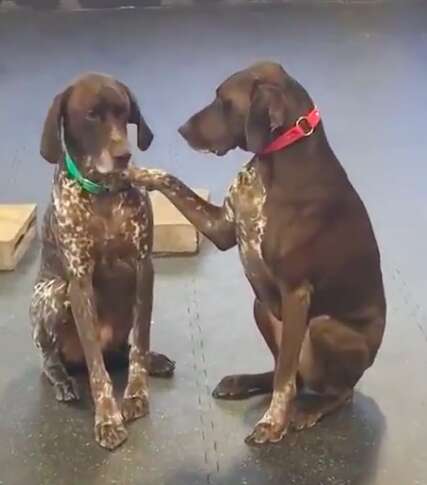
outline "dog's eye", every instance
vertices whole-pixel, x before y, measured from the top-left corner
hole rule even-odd
[[[86,119],[89,121],[97,121],[99,118],[99,114],[94,110],[89,110],[86,115]]]

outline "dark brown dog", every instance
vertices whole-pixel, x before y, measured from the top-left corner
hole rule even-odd
[[[123,170],[127,168],[131,155],[127,137],[127,123],[136,124],[138,129],[138,145],[141,150],[148,149],[153,136],[141,114],[135,98],[124,85],[107,76],[88,74],[80,78],[55,98],[46,118],[41,143],[41,154],[48,162],[57,163],[51,201],[45,214],[42,237],[42,256],[40,272],[34,288],[30,310],[34,339],[42,354],[44,373],[53,385],[59,402],[78,399],[77,388],[66,370],[78,366],[87,366],[95,409],[95,437],[100,445],[109,449],[117,448],[128,436],[123,422],[141,417],[148,412],[148,394],[147,375],[171,376],[175,365],[164,355],[149,353],[153,287],[153,270],[151,256],[153,232],[152,211],[147,192],[132,188],[122,176]],[[121,413],[114,398],[112,384],[104,363],[104,358],[112,363],[129,359],[129,376]],[[67,174],[64,164],[65,151],[71,156],[84,177],[101,184],[104,189],[98,194],[90,193]],[[133,337],[129,355],[128,339],[132,329]]]
[[[162,191],[193,224],[223,251],[238,244],[242,265],[255,293],[255,320],[275,359],[275,371],[267,374],[230,376],[223,379],[214,392],[215,397],[232,399],[273,391],[270,407],[246,441],[255,443],[276,442],[284,436],[290,424],[299,429],[312,426],[323,416],[338,408],[351,398],[354,386],[374,360],[383,337],[386,308],[378,248],[366,209],[327,142],[321,122],[313,132],[306,126],[307,136],[285,148],[267,155],[259,155],[272,140],[298,123],[298,119],[313,110],[313,103],[306,91],[276,63],[261,63],[233,75],[218,88],[213,102],[190,119],[179,131],[194,149],[223,155],[236,146],[255,154],[233,183],[222,207],[217,207],[202,200],[175,177],[158,171],[134,170],[131,175],[134,182]],[[297,389],[309,389],[316,393],[309,406],[297,396]]]

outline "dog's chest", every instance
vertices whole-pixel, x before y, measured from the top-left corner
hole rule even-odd
[[[95,235],[94,240],[94,246],[97,253],[103,258],[115,257],[119,258],[134,257],[136,253],[140,254],[148,252],[149,224],[146,201],[143,197],[129,197],[129,193],[124,193],[117,196],[117,199],[106,207],[95,207],[94,216],[90,224],[89,231]]]
[[[226,201],[226,209],[232,210],[236,229],[236,237],[242,262],[245,267],[247,273],[251,271],[251,266],[262,261],[262,252],[261,248],[266,224],[266,219],[264,211],[264,206],[266,198],[266,190],[261,178],[257,173],[253,165],[250,162],[239,174],[230,188],[229,196],[230,200]],[[231,207],[227,207],[229,202]]]
[[[150,220],[147,213],[150,208],[146,204],[147,198],[138,192],[131,192],[127,191],[117,194],[110,199],[103,199],[99,196],[89,196],[83,193],[76,183],[62,176],[54,188],[53,201],[57,227],[56,233],[66,269],[73,274],[81,277],[97,261],[132,260],[143,255],[149,251],[150,231]]]

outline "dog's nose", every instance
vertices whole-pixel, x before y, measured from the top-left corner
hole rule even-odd
[[[182,125],[182,126],[178,128],[178,131],[180,134],[184,139],[188,139],[190,130],[190,124],[187,120],[187,122]]]
[[[131,153],[128,151],[122,153],[115,156],[114,158],[116,165],[119,169],[123,169],[127,167],[131,157]]]

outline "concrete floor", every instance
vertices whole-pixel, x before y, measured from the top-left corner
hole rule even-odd
[[[0,15],[0,119],[1,149],[0,202],[37,201],[42,211],[48,198],[52,169],[38,157],[40,127],[52,97],[70,78],[87,69],[110,72],[129,84],[135,91],[157,138],[149,152],[136,158],[146,165],[167,168],[194,186],[207,186],[219,202],[229,180],[248,156],[238,151],[221,160],[193,153],[174,131],[180,122],[212,97],[216,84],[233,71],[261,58],[277,59],[308,88],[321,110],[330,140],[368,206],[381,246],[389,307],[388,326],[384,343],[374,367],[361,379],[354,404],[308,431],[290,435],[278,446],[250,449],[242,441],[267,406],[265,397],[237,403],[215,402],[209,392],[225,373],[268,370],[273,365],[251,318],[252,296],[234,250],[221,255],[206,242],[198,258],[157,260],[154,346],[177,359],[177,376],[171,381],[152,381],[151,416],[132,425],[128,443],[112,455],[96,446],[92,434],[92,414],[87,385],[82,402],[74,406],[58,405],[47,383],[40,376],[39,362],[30,338],[27,308],[39,257],[36,245],[15,272],[0,275],[0,485],[114,484],[181,485],[209,484],[386,485],[427,485],[427,347],[426,264],[427,224],[425,108],[427,104],[427,6],[385,6],[260,7],[247,9],[153,10],[73,13],[11,14]],[[123,375],[117,375],[117,382],[123,385]]]

